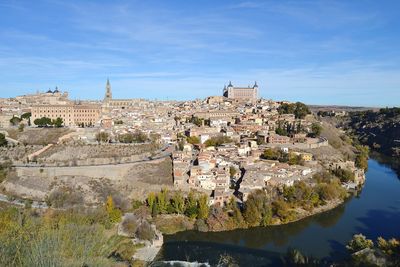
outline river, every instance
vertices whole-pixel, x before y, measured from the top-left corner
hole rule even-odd
[[[212,232],[203,233],[195,231],[186,231],[163,237],[165,242],[158,258],[161,262],[175,260],[193,262],[207,262],[212,266],[216,265],[221,255],[227,254],[233,257],[240,266],[275,266],[281,256],[291,248],[295,248],[308,256],[331,261],[343,259],[348,256],[345,245],[355,233],[361,233],[374,240],[379,236],[387,238],[400,236],[400,179],[393,170],[381,161],[370,159],[369,168],[366,174],[366,182],[361,192],[333,210],[306,218],[300,221],[281,226],[259,227],[250,229],[221,232],[216,233]]]

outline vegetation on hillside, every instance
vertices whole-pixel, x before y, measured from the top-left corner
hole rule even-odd
[[[351,254],[352,252],[352,266],[400,266],[400,239],[392,238],[387,240],[379,236],[375,243],[361,234],[356,234],[348,243],[346,247]]]
[[[349,121],[345,126],[357,136],[361,143],[367,145],[372,148],[389,156],[400,156],[400,108],[395,107],[393,108],[384,108],[375,112],[370,110],[366,111],[353,112],[349,113]]]
[[[39,127],[50,127],[52,126],[58,128],[62,127],[64,122],[62,118],[58,117],[58,118],[52,120],[52,119],[46,117],[42,117],[34,120],[34,124],[38,126]]]
[[[347,195],[346,191],[341,185],[340,181],[331,174],[327,173],[321,173],[314,177],[315,184],[311,185],[304,182],[297,182],[292,186],[286,186],[281,189],[273,189],[267,193],[265,190],[257,190],[251,193],[243,205],[239,205],[233,198],[223,207],[216,205],[209,207],[207,195],[196,193],[191,190],[186,197],[180,192],[171,192],[164,190],[157,193],[152,192],[148,195],[146,203],[147,207],[151,212],[154,219],[161,215],[172,214],[184,216],[195,221],[195,229],[200,229],[203,231],[219,231],[250,227],[263,226],[274,224],[287,223],[298,219],[304,216],[304,212],[310,213],[313,209],[333,201],[342,201]]]
[[[290,165],[304,165],[304,161],[301,156],[291,152],[287,153],[286,153],[279,149],[275,148],[268,148],[262,153],[261,158],[269,160],[278,160],[278,161],[283,163],[287,163]]]
[[[308,106],[303,103],[299,102],[295,102],[297,103],[293,103],[287,104],[289,103],[283,103],[278,109],[279,114],[294,114],[296,119],[304,119],[307,114],[311,114],[310,110],[309,110]]]
[[[128,133],[122,134],[118,136],[118,141],[122,143],[143,143],[149,140],[146,134],[138,130],[133,133]]]
[[[233,141],[230,137],[224,136],[216,136],[218,137],[213,137],[205,141],[205,143],[204,143],[206,147],[215,146],[219,146],[223,144],[230,143],[234,142]]]
[[[113,226],[110,222],[104,209],[86,210],[74,210],[60,211],[48,210],[42,216],[30,210],[22,210],[12,207],[0,210],[0,266],[7,266],[116,266],[119,261],[130,262],[136,248],[129,239],[113,234],[116,230],[109,230]]]

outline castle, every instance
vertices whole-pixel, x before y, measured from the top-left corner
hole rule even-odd
[[[223,90],[223,96],[224,96],[231,99],[240,100],[257,100],[258,98],[258,86],[256,81],[253,86],[254,87],[247,86],[249,87],[234,87],[231,82],[230,80],[229,83],[227,87],[225,86]]]

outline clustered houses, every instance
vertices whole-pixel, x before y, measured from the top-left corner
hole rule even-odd
[[[249,193],[254,190],[258,189],[262,189],[268,186],[277,187],[288,186],[292,186],[296,180],[298,181],[311,178],[313,172],[313,168],[297,165],[290,165],[286,163],[280,163],[277,161],[261,161],[247,167],[243,179],[242,183],[240,185],[240,191],[242,194],[243,200],[246,200]]]
[[[57,90],[33,95],[22,96],[17,99],[0,99],[0,110],[1,126],[9,121],[10,116],[31,110],[33,118],[61,116],[64,120],[65,125],[72,127],[78,122],[85,122],[94,126],[99,131],[109,132],[111,142],[118,142],[121,135],[140,132],[148,136],[154,135],[157,142],[175,148],[172,157],[174,185],[177,189],[187,190],[193,189],[207,193],[211,198],[210,204],[223,205],[235,196],[244,201],[251,191],[276,186],[290,185],[296,181],[310,178],[322,166],[314,160],[313,149],[330,145],[325,138],[310,138],[307,134],[311,132],[314,119],[312,114],[298,120],[293,114],[280,114],[279,107],[288,102],[278,102],[258,98],[258,85],[246,87],[233,87],[231,83],[224,89],[224,96],[211,96],[204,100],[182,101],[154,101],[139,99],[113,99],[110,82],[107,81],[104,101],[77,103],[69,102],[67,93],[61,93]],[[270,148],[300,157],[304,166],[294,165],[260,159],[263,152]],[[80,135],[89,134],[94,131],[82,129]],[[364,175],[356,173],[356,177]]]
[[[173,154],[174,183],[177,188],[186,189],[191,188],[208,193],[212,197],[211,203],[223,205],[235,195],[245,200],[250,192],[256,189],[262,189],[268,186],[275,186],[292,185],[294,181],[310,178],[317,170],[313,154],[302,150],[320,147],[329,145],[325,138],[308,138],[306,133],[311,132],[312,116],[308,115],[303,119],[296,119],[293,114],[279,114],[278,109],[281,103],[268,100],[253,98],[255,91],[250,88],[241,88],[237,90],[238,97],[233,93],[236,89],[231,89],[230,97],[210,97],[203,101],[198,100],[194,101],[176,102],[170,115],[174,117],[176,123],[173,129],[177,135],[176,144],[177,150]],[[260,157],[266,148],[274,148],[300,157],[304,163],[304,166],[262,160]],[[276,133],[277,128],[296,127],[298,131],[284,136]],[[223,140],[222,143],[211,143],[207,140]],[[187,144],[190,139],[193,144]],[[195,143],[193,137],[197,138]]]

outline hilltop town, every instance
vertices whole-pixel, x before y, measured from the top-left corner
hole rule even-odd
[[[71,208],[93,208],[108,213],[102,221],[107,228],[118,223],[118,235],[133,238],[133,243],[141,248],[127,254],[128,259],[152,261],[162,246],[163,234],[190,229],[202,231],[218,231],[291,222],[335,207],[364,184],[368,151],[318,114],[312,113],[306,105],[299,102],[276,101],[259,98],[259,86],[235,87],[231,82],[224,87],[220,96],[211,96],[201,100],[181,101],[153,101],[142,99],[113,99],[111,83],[107,79],[104,100],[71,101],[66,93],[58,89],[0,100],[0,179],[1,185],[0,202],[43,210],[52,209],[62,211]],[[83,213],[90,217],[93,213],[89,210]],[[342,116],[346,114],[338,113],[331,116]]]
[[[301,103],[278,102],[259,98],[259,89],[257,83],[247,87],[234,87],[231,82],[224,87],[222,96],[211,96],[203,100],[185,101],[152,101],[141,99],[113,99],[111,83],[107,79],[104,101],[70,101],[67,93],[56,90],[1,100],[0,126],[11,147],[2,148],[1,161],[11,160],[14,167],[2,185],[4,192],[21,197],[42,200],[61,188],[81,189],[84,202],[94,204],[105,200],[100,195],[101,187],[107,185],[131,198],[144,199],[149,191],[165,188],[187,192],[192,189],[206,194],[209,198],[209,205],[225,206],[233,196],[239,202],[245,201],[251,192],[271,187],[276,188],[290,186],[299,181],[311,182],[314,175],[324,170],[345,169],[351,171],[355,178],[345,182],[347,188],[355,188],[364,180],[364,171],[354,165],[355,151],[345,146],[333,147],[327,138],[335,131],[339,137],[342,133],[328,128]],[[332,133],[324,136],[325,128]]]

